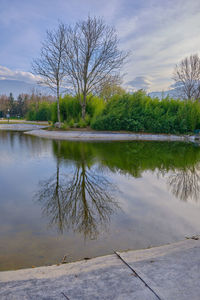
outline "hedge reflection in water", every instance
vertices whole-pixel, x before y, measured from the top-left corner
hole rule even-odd
[[[109,223],[110,218],[113,213],[117,211],[120,207],[115,197],[116,188],[106,174],[109,171],[114,172],[119,172],[125,175],[130,175],[136,178],[142,177],[143,172],[148,171],[156,172],[158,176],[167,176],[167,183],[172,193],[178,198],[185,201],[191,199],[195,201],[199,201],[200,189],[200,148],[192,144],[159,142],[133,142],[99,143],[69,142],[65,141],[53,141],[53,152],[57,161],[57,169],[56,174],[49,178],[40,182],[40,187],[36,198],[42,203],[43,211],[49,218],[51,224],[55,224],[62,233],[64,229],[71,228],[76,231],[84,233],[84,237],[96,238],[102,227]],[[70,172],[66,174],[60,171],[60,166],[63,165],[71,166]]]

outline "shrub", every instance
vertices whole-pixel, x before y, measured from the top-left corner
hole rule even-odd
[[[27,119],[31,121],[50,121],[52,117],[52,109],[51,104],[50,104],[47,102],[44,102],[40,103],[35,103],[31,104],[31,105],[28,112],[26,116]]]
[[[123,130],[139,132],[165,133],[182,134],[191,132],[200,127],[200,106],[199,102],[186,101],[177,100],[166,98],[160,101],[159,99],[155,98],[153,99],[148,96],[142,91],[139,91],[133,94],[127,94],[120,97],[113,97],[110,102],[108,102],[100,114],[93,118],[91,124],[91,128],[98,130]]]
[[[72,119],[74,119],[74,121],[78,121],[80,117],[81,113],[81,107],[79,102],[77,98],[69,95],[65,95],[64,97],[60,99],[60,108],[61,120],[62,122],[65,121],[69,122]],[[58,121],[57,116],[57,103],[53,103],[53,104],[52,120],[54,123]]]
[[[62,124],[61,129],[65,130],[69,128],[69,125],[66,121]]]
[[[75,121],[74,123],[74,119],[71,119],[69,122],[69,127],[72,127],[70,128],[74,127]]]
[[[81,118],[78,123],[78,127],[77,125],[78,128],[83,128],[87,127],[87,125],[86,121]]]

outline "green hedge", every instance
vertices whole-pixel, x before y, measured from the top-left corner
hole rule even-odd
[[[192,132],[196,129],[200,128],[200,106],[199,102],[175,100],[168,98],[161,100],[147,96],[144,92],[140,91],[133,94],[129,94],[119,97],[115,97],[108,102],[102,113],[97,116],[91,123],[91,128],[98,130],[122,130],[138,132],[167,133],[180,133],[180,134]]]
[[[60,99],[60,107],[61,121],[69,124],[73,122],[73,123],[84,122],[81,119],[81,106],[79,100],[75,97],[69,95],[65,95],[64,97]],[[57,102],[51,103],[44,102],[42,103],[33,103],[29,108],[26,118],[32,121],[36,120],[37,121],[50,121],[50,120],[54,123],[58,121],[57,116]],[[93,96],[87,96],[86,115],[86,124],[90,123],[90,120],[100,114],[105,107],[105,103],[103,99]]]
[[[80,123],[85,126],[90,125],[93,129],[100,130],[121,130],[137,132],[166,133],[182,134],[192,132],[196,129],[200,129],[200,103],[198,102],[176,100],[168,98],[161,100],[147,96],[143,91],[139,91],[133,94],[127,94],[120,96],[115,96],[111,98],[109,102],[105,103],[103,99],[88,95],[86,109],[86,119],[85,121],[81,119],[81,106],[78,99],[69,95],[67,95],[60,99],[61,120],[71,126],[70,124]],[[33,121],[50,121],[57,122],[57,102],[52,103],[45,102],[41,103],[33,103],[29,108],[27,115],[27,119]]]
[[[30,106],[26,116],[26,119],[32,121],[50,121],[52,118],[52,104],[51,104],[47,102],[43,102],[41,103],[34,103]]]

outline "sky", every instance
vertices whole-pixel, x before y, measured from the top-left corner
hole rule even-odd
[[[128,60],[122,71],[124,86],[133,89],[145,89],[149,92],[167,90],[173,82],[173,71],[175,64],[186,56],[196,53],[200,53],[200,0],[69,0],[0,0],[0,79],[21,80],[32,84],[37,79],[31,72],[31,63],[33,59],[38,57],[40,52],[41,43],[45,37],[46,29],[53,29],[57,27],[59,21],[73,25],[76,21],[84,19],[89,15],[102,17],[106,23],[116,28],[120,42],[118,48],[131,52]]]

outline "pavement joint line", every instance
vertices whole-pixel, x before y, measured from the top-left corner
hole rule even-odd
[[[157,299],[161,300],[165,300],[159,296],[146,282],[131,266],[119,255],[121,254],[119,254],[115,251],[113,249],[113,251],[120,260],[135,274],[144,284],[157,298]]]
[[[68,296],[64,294],[66,293],[62,292],[60,293],[68,300],[70,300]]]

